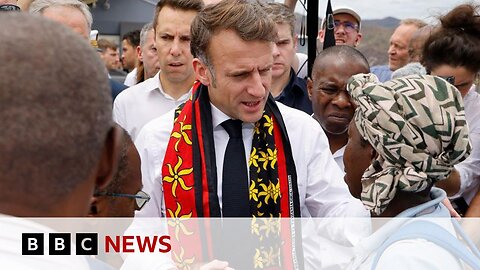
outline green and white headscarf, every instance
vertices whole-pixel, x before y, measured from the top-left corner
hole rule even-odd
[[[352,77],[347,85],[347,89],[357,106],[354,118],[355,123],[362,137],[370,143],[379,155],[364,173],[362,177],[362,190],[361,199],[365,206],[378,215],[383,212],[398,190],[413,192],[418,192],[430,187],[432,183],[446,178],[450,174],[454,164],[461,162],[470,154],[471,148],[468,137],[468,129],[465,117],[464,107],[461,95],[457,89],[441,78],[424,75],[415,75],[380,83],[374,74],[360,74]]]

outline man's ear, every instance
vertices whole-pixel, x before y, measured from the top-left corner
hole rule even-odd
[[[358,34],[355,41],[354,47],[358,46],[358,45],[362,39],[362,35],[363,34],[359,33]]]
[[[140,46],[137,46],[136,48],[136,52],[138,60],[141,62],[143,62],[143,56],[142,51]]]
[[[196,74],[196,77],[203,85],[208,86],[211,84],[210,79],[207,73],[209,72],[208,68],[200,59],[196,58],[194,58],[193,61],[193,67]]]
[[[307,81],[307,87],[309,99],[312,101],[313,91],[313,82],[311,78],[308,78]]]
[[[91,198],[91,200],[89,212],[87,216],[90,217],[94,217],[98,216],[99,210],[99,198],[94,196],[94,197]]]
[[[95,187],[98,189],[104,189],[112,180],[117,170],[121,151],[121,144],[123,135],[123,131],[120,126],[115,124],[110,130],[107,135],[101,154],[97,170],[97,174],[95,178]]]
[[[324,41],[325,33],[324,29],[320,29],[322,30],[319,30],[318,35],[318,37],[321,43],[325,42]]]

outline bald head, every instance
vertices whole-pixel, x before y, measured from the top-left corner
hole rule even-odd
[[[307,85],[309,96],[311,100],[315,118],[320,124],[326,133],[333,153],[337,150],[345,145],[348,138],[346,131],[354,113],[354,106],[346,89],[347,82],[351,76],[361,73],[369,73],[369,63],[359,51],[352,47],[347,45],[337,45],[324,50],[317,55],[312,72],[312,77],[308,80]]]
[[[60,207],[64,209],[71,206],[66,203],[79,186],[84,186],[88,179],[96,178],[100,157],[112,128],[111,101],[110,89],[103,65],[94,50],[76,34],[63,26],[40,17],[36,17],[23,14],[1,14],[0,19],[0,74],[0,121],[2,128],[0,135],[0,202],[0,213],[7,213],[15,215],[45,215]],[[83,211],[88,212],[89,197],[78,197],[78,211],[62,213],[66,215],[82,215]],[[90,191],[88,184],[85,193],[93,193],[94,179]],[[15,213],[16,209],[22,209],[21,213]]]
[[[333,64],[331,61],[327,61],[324,59],[333,57],[337,60],[333,62],[343,62],[345,66],[353,62],[364,66],[369,70],[369,65],[368,61],[362,53],[356,49],[350,46],[344,45],[338,45],[336,46],[330,47],[320,52],[317,56],[314,63],[312,74],[319,70],[329,66]]]

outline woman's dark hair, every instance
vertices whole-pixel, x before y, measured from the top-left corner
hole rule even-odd
[[[439,66],[444,64],[455,67],[459,66],[463,67],[472,72],[477,73],[480,69],[480,17],[479,12],[480,6],[472,4],[463,4],[456,7],[448,13],[440,18],[440,24],[437,28],[427,40],[424,46],[422,63],[426,68],[429,71]]]

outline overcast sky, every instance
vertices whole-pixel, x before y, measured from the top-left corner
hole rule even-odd
[[[331,0],[333,9],[339,6],[348,6],[357,11],[362,18],[363,19],[379,19],[391,16],[399,19],[414,18],[426,19],[429,21],[434,21],[437,14],[444,14],[454,7],[468,1],[452,0]],[[319,11],[320,17],[324,18],[327,0],[319,0],[320,9]],[[297,3],[296,13],[297,12],[303,13],[299,3]],[[473,2],[480,4],[480,0],[474,0]],[[278,2],[284,2],[280,0],[275,0]]]

